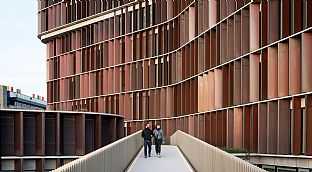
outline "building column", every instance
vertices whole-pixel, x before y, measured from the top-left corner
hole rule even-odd
[[[84,155],[85,153],[85,114],[79,114],[75,116],[75,131],[76,137],[75,135],[76,149],[76,155]]]
[[[24,152],[24,143],[23,118],[23,112],[17,112],[14,117],[15,117],[14,135],[15,139],[14,148],[14,154],[17,156],[23,156]],[[18,171],[23,171],[23,160],[21,159],[15,161],[15,170]]]

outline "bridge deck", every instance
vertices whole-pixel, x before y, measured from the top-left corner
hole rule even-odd
[[[130,166],[128,170],[128,172],[138,172],[142,171],[157,172],[164,171],[162,172],[169,171],[190,172],[194,171],[193,170],[183,155],[177,147],[177,146],[162,145],[162,151],[161,156],[162,157],[158,158],[155,152],[155,148],[153,144],[152,148],[152,152],[151,157],[144,158],[143,147],[133,162]]]

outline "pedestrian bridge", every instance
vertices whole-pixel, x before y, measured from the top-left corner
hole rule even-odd
[[[131,172],[150,171],[170,171],[189,172],[193,171],[214,172],[263,172],[265,171],[243,160],[225,152],[196,138],[181,131],[178,131],[170,137],[170,145],[166,145],[162,146],[162,155],[160,159],[156,155],[154,146],[152,152],[151,157],[144,158],[142,147],[143,143],[141,136],[141,131],[140,131],[129,136],[123,138],[113,143],[88,154],[57,169],[52,171],[59,172],[119,172],[126,171]]]
[[[162,146],[162,151],[161,158],[158,158],[155,152],[153,152],[155,149],[154,145],[152,148],[152,152],[151,157],[145,158],[144,159],[143,147],[141,150],[127,170],[129,172],[138,172],[142,171],[142,172],[146,171],[153,172],[174,171],[185,172],[191,172],[195,171],[193,169],[180,151],[177,146],[165,145]]]

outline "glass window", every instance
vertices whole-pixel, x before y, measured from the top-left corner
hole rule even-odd
[[[296,169],[294,168],[290,168],[278,167],[277,170],[277,172],[296,172]]]
[[[130,18],[129,25],[130,23],[130,32],[134,31],[133,30],[133,12],[129,12]]]

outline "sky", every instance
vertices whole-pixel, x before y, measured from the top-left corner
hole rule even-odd
[[[0,85],[6,85],[13,86],[15,91],[16,88],[21,89],[23,94],[30,95],[34,94],[46,97],[46,65],[45,46],[37,37],[38,32],[37,21],[37,0],[0,0]]]

